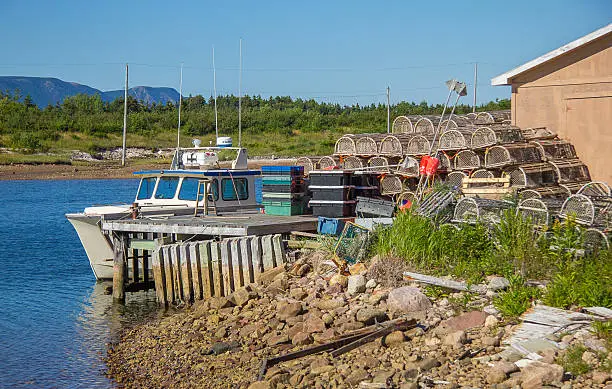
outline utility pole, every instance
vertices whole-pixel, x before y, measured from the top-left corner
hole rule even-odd
[[[127,110],[128,104],[127,106],[128,92],[128,65],[127,62],[125,67],[126,73],[125,81],[124,102],[124,107],[123,130],[122,153],[122,166],[126,166],[126,143],[127,121]]]
[[[389,133],[391,132],[390,125],[390,88],[388,85],[386,89],[387,95],[387,133]]]
[[[476,91],[477,93],[477,82],[478,64],[476,63],[474,63],[474,77],[473,96],[473,107],[472,111],[474,114],[476,110],[477,98]]]
[[[216,82],[216,75],[215,58],[215,54],[214,47],[213,45],[212,51],[213,73],[213,80],[214,98],[214,102],[215,128],[215,132],[216,136],[215,141],[215,145],[218,145],[219,138],[218,123],[217,97]]]
[[[180,139],[181,117],[182,95],[183,72],[183,63],[181,63],[180,73],[179,94],[178,118],[177,139],[177,152],[180,147]]]
[[[239,93],[238,108],[239,109],[238,116],[238,131],[239,129],[238,138],[238,147],[241,147],[241,101],[242,93],[241,95],[242,73],[242,39],[240,39],[239,49],[240,53],[239,58],[239,88],[238,95]]]

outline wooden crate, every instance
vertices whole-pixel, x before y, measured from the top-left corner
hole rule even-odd
[[[506,176],[507,177],[495,178],[475,178],[465,177],[462,182],[462,191],[465,196],[470,197],[476,197],[499,200],[512,193],[516,189],[511,187],[510,186],[510,178]]]

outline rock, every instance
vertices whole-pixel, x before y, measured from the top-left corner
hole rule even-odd
[[[388,320],[387,314],[383,311],[379,309],[365,307],[356,312],[356,320],[365,324],[368,325],[374,324],[376,322],[383,322]]]
[[[349,273],[352,275],[362,275],[367,273],[367,267],[361,262],[357,262],[349,267]]]
[[[491,384],[501,383],[506,380],[507,376],[512,373],[519,371],[519,369],[514,363],[503,361],[497,361],[489,371],[487,375],[487,382]]]
[[[295,271],[295,275],[302,277],[304,276],[312,270],[312,267],[308,264],[303,264]]]
[[[447,335],[444,339],[444,344],[452,346],[459,346],[463,344],[468,340],[464,331],[457,331]]]
[[[241,287],[236,290],[228,297],[231,302],[235,305],[241,307],[247,304],[249,300],[257,298],[257,293],[253,292],[249,287],[245,286],[246,287]]]
[[[311,316],[304,322],[303,327],[303,331],[306,333],[311,334],[317,332],[324,332],[326,328],[325,322],[319,317],[313,316]]]
[[[299,332],[293,336],[291,340],[292,344],[295,346],[299,346],[311,344],[313,341],[312,337],[307,333],[303,332]]]
[[[495,276],[496,277],[491,277],[488,284],[488,289],[495,291],[503,290],[507,289],[510,285],[510,284],[509,280],[503,277],[499,277]]]
[[[287,335],[291,340],[297,333],[302,332],[303,332],[303,323],[299,322],[301,323],[297,323],[287,330]]]
[[[582,355],[581,360],[591,366],[595,366],[597,365],[599,361],[596,354],[591,351],[585,351]]]
[[[499,313],[499,311],[492,305],[488,305],[483,308],[483,310],[484,312],[490,315],[498,315]]]
[[[235,305],[226,297],[218,297],[211,300],[211,304],[212,308],[217,309],[222,309],[232,307]]]
[[[358,275],[352,275],[348,277],[348,285],[347,290],[350,295],[354,295],[356,294],[365,292],[366,288],[366,280],[364,276],[360,274]]]
[[[401,331],[394,331],[382,338],[382,343],[384,346],[391,347],[396,345],[401,344],[405,341],[405,337],[403,332]]]
[[[464,331],[475,327],[482,326],[486,320],[487,314],[481,311],[472,311],[463,314],[459,316],[452,317],[446,320],[441,323],[437,330],[440,333],[450,333],[458,331]]]
[[[406,383],[402,383],[399,387],[401,389],[418,389],[419,387],[417,383],[415,382],[404,382]]]
[[[379,359],[371,356],[367,356],[363,357],[359,357],[356,361],[356,365],[369,369],[372,369],[377,367],[381,364],[380,363]]]
[[[214,333],[215,338],[222,339],[226,337],[227,335],[227,330],[225,327],[221,327]]]
[[[431,358],[426,358],[416,364],[421,371],[427,371],[440,366],[441,364],[437,359]]]
[[[376,372],[372,380],[373,383],[380,383],[389,384],[395,372],[394,370],[385,370],[377,372]]]
[[[266,340],[268,341],[266,342],[268,346],[273,346],[284,343],[288,343],[289,342],[289,338],[286,334],[284,335],[280,335],[272,336]]]
[[[302,304],[298,302],[289,303],[285,302],[279,302],[276,309],[276,314],[279,319],[284,321],[291,317],[294,317],[298,315],[302,312]]]
[[[346,304],[344,300],[339,298],[335,298],[337,299],[326,299],[318,300],[315,304],[316,307],[321,310],[326,311],[331,311],[344,306]]]
[[[485,336],[481,338],[481,343],[485,346],[489,346],[498,347],[500,343],[500,341],[498,337]]]
[[[484,324],[485,327],[489,328],[497,326],[499,323],[499,319],[497,319],[497,317],[493,315],[490,315],[486,317]]]
[[[432,306],[431,301],[418,288],[410,287],[402,287],[391,290],[387,299],[387,304],[388,308],[391,312],[408,313],[429,310]]]
[[[260,284],[266,285],[271,283],[277,275],[281,274],[285,272],[285,267],[283,266],[278,266],[273,268],[272,268],[265,271],[259,275],[258,280]]]
[[[209,354],[219,355],[236,348],[240,347],[240,343],[233,341],[235,342],[222,342],[214,343],[208,351],[208,355]]]
[[[306,297],[308,296],[308,295],[303,288],[291,288],[290,291],[290,296],[295,299],[298,300],[302,300]]]
[[[288,281],[282,278],[278,278],[273,281],[267,286],[266,290],[270,293],[275,295],[287,290],[288,286]]]
[[[313,335],[314,339],[317,343],[325,343],[330,341],[336,337],[337,335],[335,329],[331,328],[324,330],[323,333],[317,333]]]
[[[382,302],[383,301],[387,300],[388,296],[388,292],[378,291],[376,291],[369,295],[367,301],[369,304],[376,305]]]
[[[367,371],[357,368],[359,369],[353,369],[351,373],[346,377],[345,382],[349,385],[355,387],[362,381],[369,379],[370,377],[369,373]]]
[[[526,366],[521,370],[522,388],[526,389],[539,388],[544,385],[548,385],[554,382],[561,382],[563,377],[564,370],[561,366],[554,364],[548,364],[536,361]]]
[[[374,289],[377,285],[377,284],[376,280],[372,279],[371,279],[367,281],[365,287],[366,285],[366,289]]]
[[[486,377],[488,383],[491,384],[495,384],[500,383],[506,380],[507,376],[502,372],[498,370],[491,368],[493,369],[490,369]]]
[[[348,277],[344,275],[337,273],[330,278],[329,282],[330,286],[337,285],[342,286],[340,287],[344,289],[348,286]]]
[[[611,375],[609,373],[600,371],[596,371],[592,373],[592,381],[596,384],[600,385],[605,383],[611,379]]]
[[[274,386],[268,381],[258,381],[251,383],[248,387],[248,389],[274,389]]]

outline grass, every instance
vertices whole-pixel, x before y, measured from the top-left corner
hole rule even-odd
[[[531,306],[533,302],[541,296],[541,291],[536,287],[525,285],[524,279],[519,274],[509,277],[510,285],[508,289],[498,294],[493,301],[495,307],[506,317],[510,317],[511,318],[520,316],[523,313]]]
[[[574,375],[581,375],[589,372],[591,368],[587,363],[582,360],[582,356],[585,351],[587,351],[587,348],[581,345],[574,345],[569,347],[556,362],[563,366],[565,371],[570,372]]]

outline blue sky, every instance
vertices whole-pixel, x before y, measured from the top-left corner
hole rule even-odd
[[[479,62],[478,104],[496,98],[509,98],[509,87],[490,87],[491,78],[612,22],[612,0],[452,1],[215,1],[61,1],[1,0],[0,8],[0,75],[19,75],[53,77],[89,85],[102,90],[122,89],[124,74],[123,63],[130,62],[130,85],[168,86],[178,88],[180,62],[184,63],[184,95],[195,94],[212,95],[212,50],[215,46],[218,94],[237,93],[239,40],[243,38],[243,92],[247,94],[286,95],[338,102],[343,104],[384,102],[386,85],[391,87],[392,100],[443,102],[446,92],[443,82],[452,77],[473,84],[473,62]],[[471,87],[465,103],[472,102]]]

